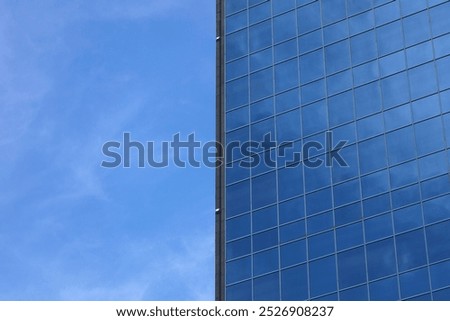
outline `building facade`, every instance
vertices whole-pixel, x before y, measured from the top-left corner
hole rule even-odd
[[[450,1],[437,0],[218,0],[217,9],[217,138],[226,148],[219,156],[225,163],[217,169],[216,186],[217,219],[216,266],[216,299],[221,300],[450,300]]]

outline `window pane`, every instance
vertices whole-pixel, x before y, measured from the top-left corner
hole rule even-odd
[[[245,0],[229,0],[227,1],[226,2],[226,14],[228,15],[241,10],[245,9],[247,5],[247,1]]]
[[[335,206],[338,206],[350,203],[357,200],[361,198],[360,187],[360,181],[358,179],[337,185],[334,186],[334,200]]]
[[[302,168],[298,166],[299,167],[289,167],[281,169],[278,173],[278,190],[279,200],[283,200],[301,194],[303,191],[303,179]]]
[[[404,72],[391,76],[382,80],[383,104],[386,109],[392,107],[408,102],[410,101],[409,93],[409,89],[408,80],[406,72]]]
[[[252,214],[252,226],[253,232],[256,232],[264,230],[269,228],[274,227],[277,225],[277,209],[275,205],[271,207],[266,208],[256,211],[255,210]]]
[[[284,142],[288,142],[293,141],[301,137],[301,124],[300,109],[297,109],[290,112],[279,115],[276,119],[277,131],[277,140],[279,143]]]
[[[300,106],[300,95],[299,90],[300,89],[296,88],[289,91],[279,94],[275,97],[275,101],[276,109],[277,113],[289,110]]]
[[[448,301],[450,297],[450,288],[447,288],[445,289],[433,292],[433,300],[436,301]],[[431,298],[428,300],[431,301]]]
[[[364,222],[366,238],[366,241],[372,241],[383,238],[389,236],[393,235],[392,218],[391,213],[389,213],[369,219]]]
[[[266,19],[270,17],[271,13],[271,7],[270,2],[263,2],[263,3],[257,6],[253,7],[249,9],[249,23],[252,24]]]
[[[418,184],[416,184],[411,186],[400,189],[393,192],[392,193],[392,200],[393,208],[397,208],[400,207],[420,201],[420,189]]]
[[[254,300],[259,301],[267,301],[278,300],[280,299],[279,290],[279,272],[271,274],[259,278],[255,278],[253,282],[254,286]]]
[[[387,170],[383,170],[363,177],[361,178],[362,190],[363,197],[367,197],[371,196],[385,192],[388,192],[390,188],[389,185],[389,176]]]
[[[272,44],[272,25],[270,20],[268,20],[255,25],[251,26],[249,30],[250,36],[249,34],[250,41],[249,46],[250,44],[250,51],[252,52],[260,50],[269,46]]]
[[[298,40],[295,39],[288,41],[275,46],[274,51],[275,63],[297,56],[297,41]]]
[[[407,1],[409,0],[400,0],[400,3],[403,15],[408,15],[424,9],[427,7],[427,1],[425,0]]]
[[[328,24],[342,19],[346,17],[346,7],[345,0],[323,0],[322,3],[322,14],[323,24]]]
[[[250,232],[251,223],[250,222],[250,215],[246,214],[226,221],[226,238],[227,240],[231,240],[248,235]]]
[[[423,210],[425,222],[427,224],[433,223],[450,218],[450,195],[440,197],[436,198],[423,203]],[[448,180],[448,176],[446,175],[446,179]]]
[[[319,2],[315,2],[300,8],[297,10],[298,18],[297,16],[298,26],[298,30],[299,34],[305,33],[313,30],[320,27],[320,16],[320,7]]]
[[[254,209],[276,202],[276,175],[274,171],[270,173],[266,174],[256,177],[252,179],[252,204]]]
[[[346,69],[350,66],[350,57],[349,44],[348,40],[345,40],[326,47],[325,50],[326,66],[327,74],[334,73],[341,70]]]
[[[296,222],[285,225],[280,226],[280,242],[283,243],[298,239],[304,237],[306,233],[305,228],[305,220],[301,220]]]
[[[268,48],[268,49],[260,51],[257,52],[250,55],[250,71],[256,71],[256,70],[268,67],[273,63],[272,58],[272,48]]]
[[[366,282],[366,269],[364,247],[360,247],[358,248],[343,252],[338,254],[338,262],[339,284],[339,288],[344,288],[352,286],[358,284]]]
[[[334,231],[328,232],[313,236],[308,238],[308,259],[312,259],[329,254],[333,253],[335,248],[334,239]]]
[[[385,167],[386,165],[385,147],[384,136],[378,136],[378,137],[365,141],[359,144],[360,168],[362,174],[375,170],[380,169]],[[375,154],[378,157],[374,157]]]
[[[244,76],[248,71],[248,61],[249,63],[248,57],[244,57],[244,58],[239,59],[229,63],[226,66],[226,79],[227,81],[237,77]]]
[[[302,83],[306,83],[324,77],[323,64],[323,54],[321,50],[316,51],[312,52],[300,57],[300,78]]]
[[[361,286],[343,291],[340,292],[340,300],[343,301],[364,301],[368,300],[368,292],[367,285],[362,285],[364,286]]]
[[[331,208],[332,204],[331,203],[331,188],[327,188],[322,190],[306,195],[306,205],[307,215],[309,215],[323,211]]]
[[[266,251],[254,254],[253,261],[253,272],[254,276],[256,276],[279,269],[279,259],[278,248],[274,248]]]
[[[348,14],[351,15],[370,9],[372,6],[372,1],[370,0],[347,0],[347,2]]]
[[[248,103],[248,77],[244,77],[228,82],[226,85],[226,109],[229,110],[244,105]]]
[[[275,65],[275,89],[277,93],[291,88],[299,85],[298,76],[298,59],[293,59],[279,64]]]
[[[413,128],[410,126],[387,134],[386,137],[388,152],[389,164],[395,164],[415,157],[416,149],[414,139],[414,133]]]
[[[355,100],[356,114],[358,118],[361,117],[372,114],[381,110],[381,102],[380,87],[378,82],[374,82],[355,89]]]
[[[357,122],[358,134],[358,138],[361,140],[371,137],[375,136],[384,132],[384,123],[383,114],[380,113],[360,120]]]
[[[303,54],[322,47],[323,45],[322,35],[322,31],[320,29],[316,31],[314,31],[299,37],[299,48],[300,54]],[[320,52],[322,53],[322,49]],[[299,59],[303,59],[302,57]]]
[[[252,74],[250,78],[250,95],[251,101],[253,101],[269,96],[273,94],[273,88],[272,84],[273,80],[273,76],[272,67]]]
[[[334,224],[333,219],[333,213],[331,212],[327,212],[327,213],[316,215],[308,218],[307,221],[307,226],[308,234],[312,234],[327,230],[332,228]]]
[[[359,33],[373,28],[375,23],[373,11],[367,11],[365,12],[349,18],[349,25],[350,33],[351,35]]]
[[[278,244],[278,229],[273,229],[261,233],[255,234],[252,235],[253,243],[253,251],[258,251],[269,248]]]
[[[243,258],[226,263],[226,280],[227,284],[228,284],[240,281],[251,277],[251,257],[246,257],[244,258]]]
[[[370,31],[360,34],[351,38],[351,46],[352,64],[359,64],[373,59],[377,57],[377,51],[375,35],[374,31]]]
[[[404,70],[406,69],[406,65],[405,54],[402,50],[398,52],[394,53],[384,57],[380,58],[379,63],[380,63],[380,67],[381,77],[385,77]]]
[[[279,216],[280,224],[286,223],[300,218],[304,217],[304,201],[303,197],[299,197],[279,204]]]
[[[226,192],[227,196],[226,199],[226,213],[227,217],[231,217],[236,215],[250,210],[250,184],[249,179],[245,181],[226,187]]]
[[[269,98],[250,105],[250,113],[251,121],[254,122],[271,116],[274,114],[273,99]]]
[[[423,225],[422,210],[420,204],[419,204],[404,208],[394,211],[394,219],[395,229],[396,233],[404,232],[404,231],[419,227]]]
[[[385,276],[393,274],[396,272],[396,267],[394,245],[393,239],[389,238],[375,243],[367,244],[367,258],[368,266],[369,280],[376,279]]]
[[[356,144],[342,149],[340,154],[347,164],[347,167],[341,166],[335,164],[332,169],[333,173],[333,183],[338,183],[344,180],[352,178],[358,176],[358,160],[356,148]]]
[[[450,9],[450,3],[448,2],[443,3],[443,4],[430,9],[430,13],[431,23],[433,35],[439,35],[450,32],[450,23],[446,17],[448,16],[448,13]]]
[[[346,20],[343,20],[332,25],[324,27],[323,29],[324,43],[327,44],[333,43],[333,42],[341,40],[348,37],[349,32],[348,29],[348,24]],[[338,0],[328,0],[326,1],[331,3],[336,1]]]
[[[301,240],[295,242],[289,243],[280,247],[281,254],[280,252],[281,266],[282,268],[300,263],[305,262],[306,260],[306,240]]]
[[[438,73],[439,83],[439,87],[441,90],[445,89],[450,88],[450,73],[446,72],[449,70],[450,66],[450,58],[448,55],[447,57],[437,60],[436,63]]]
[[[343,207],[336,209],[335,210],[335,220],[336,226],[338,226],[356,221],[362,218],[362,210],[360,202]]]
[[[403,19],[403,23],[405,42],[405,46],[410,46],[430,38],[430,25],[427,11],[423,11],[421,12]]]
[[[426,228],[426,234],[427,238],[428,252],[430,263],[450,258],[450,233],[448,233],[450,226],[450,221],[443,222],[433,225]]]
[[[406,104],[401,106],[388,110],[384,112],[385,126],[386,131],[394,130],[395,129],[411,124],[412,120],[411,117],[410,104]]]
[[[302,97],[302,103],[307,104],[324,98],[325,96],[325,83],[323,79],[322,79],[309,84],[304,86],[303,85],[301,89]]]
[[[363,234],[363,230],[362,223],[359,222],[354,224],[343,227],[336,230],[337,248],[339,250],[341,250],[356,246],[364,243]]]
[[[431,41],[427,41],[427,42],[420,44],[414,46],[407,49],[406,50],[407,59],[409,67],[413,67],[429,61],[433,60],[433,49]]]
[[[351,90],[332,97],[328,98],[328,109],[330,126],[335,126],[353,120],[354,116],[353,97]]]
[[[396,166],[390,168],[390,172],[391,188],[395,188],[410,184],[416,182],[418,179],[418,166],[417,161],[409,161],[411,162],[404,163],[400,165]]]
[[[302,108],[303,135],[305,136],[313,134],[318,132],[323,131],[327,128],[327,111],[325,101],[321,101]]]
[[[445,148],[444,133],[441,117],[437,117],[420,123],[415,124],[416,143],[419,156],[426,154]]]
[[[379,76],[379,72],[378,61],[372,61],[352,68],[353,74],[354,86],[358,86],[376,80]]]
[[[425,199],[435,196],[441,195],[450,192],[450,180],[448,175],[445,175],[438,177],[421,183],[422,198]]]
[[[246,28],[242,30],[226,36],[226,41],[226,50],[225,48],[226,62],[243,56],[248,53],[248,33]]]
[[[331,177],[330,168],[323,165],[317,168],[312,168],[306,167],[304,168],[305,172],[305,181],[306,191],[308,192],[322,188],[331,185]]]
[[[440,114],[439,96],[437,94],[413,102],[411,105],[414,118],[415,121],[419,121]]]
[[[249,120],[249,110],[248,106],[242,108],[236,109],[226,114],[226,123],[227,131],[243,126],[248,124]]]
[[[440,58],[445,56],[448,55],[448,49],[450,45],[450,33],[446,35],[442,36],[433,40],[435,52],[435,59]],[[429,57],[428,53],[426,57]]]
[[[411,93],[411,98],[416,99],[437,92],[438,87],[434,63],[427,63],[429,64],[422,65],[409,70],[409,77]],[[427,79],[427,82],[422,80]]]
[[[396,245],[398,262],[399,272],[403,271],[421,266],[427,264],[427,261],[425,245],[424,233],[423,229],[419,229],[414,231],[399,235],[396,238]]]
[[[226,18],[226,32],[228,33],[239,30],[240,29],[246,27],[247,23],[247,11],[244,11],[237,14],[230,16]]]
[[[375,15],[376,25],[380,25],[396,20],[400,18],[400,12],[399,1],[390,1],[387,4],[382,6],[375,9]]]
[[[428,268],[423,268],[418,270],[413,271],[400,275],[400,282],[402,297],[410,297],[422,293],[430,291],[430,283],[428,275]]]
[[[350,89],[353,85],[353,81],[352,74],[351,70],[347,70],[333,75],[328,77],[327,80],[327,87],[328,95],[333,95],[346,90]]]
[[[391,301],[398,300],[399,297],[398,292],[398,284],[397,277],[392,277],[390,278],[374,282],[369,285],[370,293],[370,299],[374,301]]]
[[[241,283],[230,286],[226,288],[226,300],[231,301],[247,301],[252,300],[252,282],[250,281],[246,281]]]
[[[307,270],[306,265],[302,265],[288,269],[281,272],[281,280],[282,284],[281,293],[281,299],[284,300],[294,301],[299,300],[306,300],[308,297],[308,287]]]
[[[441,288],[450,285],[450,273],[447,272],[450,270],[450,261],[446,261],[435,265],[432,265],[430,268],[431,278],[432,288],[435,289]]]
[[[402,25],[400,21],[395,22],[391,23],[378,28],[377,29],[377,37],[378,51],[379,55],[385,55],[401,49],[403,48],[403,34]]]
[[[310,263],[310,271],[309,275],[310,279],[310,290],[311,296],[319,296],[319,295],[331,292],[336,291],[336,264],[334,255],[329,257],[323,258]]]
[[[226,245],[226,259],[228,260],[242,256],[250,254],[251,250],[251,241],[250,237],[249,237],[232,242],[231,242]]]
[[[363,201],[364,215],[366,217],[370,217],[375,215],[381,213],[385,212],[391,209],[390,200],[389,194],[382,194],[384,195],[377,196]]]
[[[443,174],[448,173],[449,168],[448,165],[445,152],[439,152],[419,159],[419,170],[421,179],[424,179]]]
[[[295,0],[288,0],[284,1],[278,1],[272,2],[273,9],[273,13],[276,14],[278,14],[295,8],[296,2]]]

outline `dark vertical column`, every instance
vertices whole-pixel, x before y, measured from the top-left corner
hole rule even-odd
[[[223,150],[221,146],[224,146],[224,80],[224,29],[223,25],[224,13],[224,0],[217,0],[216,5],[216,141],[219,146],[217,146],[217,163],[215,178],[215,188],[216,192],[215,197],[215,239],[215,299],[220,301],[225,299],[225,253],[224,249],[225,245],[225,225],[224,178],[224,167],[221,163],[224,159]]]

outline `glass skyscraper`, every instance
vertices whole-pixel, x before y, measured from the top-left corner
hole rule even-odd
[[[217,7],[217,138],[227,149],[220,155],[225,163],[216,170],[216,233],[216,299],[221,300],[450,300],[450,1],[433,0],[219,0]]]

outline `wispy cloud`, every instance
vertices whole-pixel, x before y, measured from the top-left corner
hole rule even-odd
[[[94,274],[89,275],[83,274],[76,280],[70,283],[60,291],[59,295],[61,300],[212,300],[214,295],[214,278],[212,268],[214,257],[214,242],[211,231],[207,231],[202,234],[186,236],[182,239],[175,237],[168,237],[159,243],[155,243],[155,239],[131,239],[123,242],[123,246],[113,252],[118,256],[116,262],[111,262],[115,267],[117,274],[121,276],[110,282],[106,282]]]

